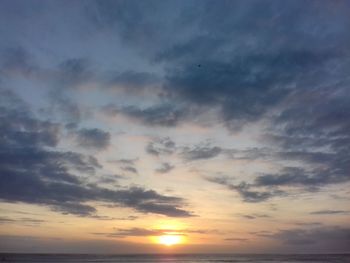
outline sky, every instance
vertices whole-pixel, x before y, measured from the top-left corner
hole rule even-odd
[[[181,0],[134,1],[0,0],[0,252],[131,253],[329,253],[350,252],[350,29],[350,1],[251,0],[247,1]],[[161,240],[164,236],[174,236],[180,240],[175,246],[165,246]]]

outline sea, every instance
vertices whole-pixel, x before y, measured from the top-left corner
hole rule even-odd
[[[188,254],[164,255],[148,255],[98,255],[58,254],[0,254],[0,262],[19,262],[54,263],[68,263],[72,262],[76,263],[93,262],[101,262],[118,263],[122,262],[129,263],[170,263],[168,262],[177,263],[206,263],[213,262],[218,263],[222,262],[251,263],[266,263],[270,262],[281,263],[338,263],[350,263],[350,254],[345,254],[299,255],[237,255],[225,255],[211,254],[205,255],[201,254],[193,255]]]

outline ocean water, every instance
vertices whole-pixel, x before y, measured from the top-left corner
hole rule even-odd
[[[168,263],[170,262],[175,263],[179,262],[192,263],[206,263],[213,262],[217,263],[224,262],[233,262],[240,263],[240,262],[261,263],[273,262],[288,263],[350,263],[350,254],[342,255],[341,254],[337,255],[334,254],[330,255],[322,254],[324,255],[73,255],[51,254],[0,254],[0,262],[15,262],[60,263],[58,262],[67,263],[72,262],[76,263],[91,262],[101,262],[118,263],[122,262],[129,263],[141,263],[145,262],[149,263],[153,262],[157,263]]]

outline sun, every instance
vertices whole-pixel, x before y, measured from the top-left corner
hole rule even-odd
[[[161,244],[168,246],[170,246],[182,243],[182,237],[179,235],[163,235],[158,237],[158,242]]]

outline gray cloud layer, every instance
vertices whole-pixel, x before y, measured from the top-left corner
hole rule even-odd
[[[5,103],[1,104],[0,125],[1,134],[0,143],[1,147],[0,156],[0,199],[9,202],[23,202],[50,206],[53,210],[83,216],[89,216],[96,213],[96,208],[85,203],[92,201],[100,201],[133,208],[141,212],[161,214],[169,216],[192,216],[189,212],[182,209],[183,199],[175,197],[164,196],[152,190],[147,190],[140,187],[133,187],[124,189],[110,190],[93,185],[85,184],[83,180],[73,174],[70,170],[75,170],[81,173],[93,173],[101,167],[97,160],[93,157],[73,152],[62,152],[55,150],[59,137],[59,126],[48,121],[43,121],[36,119],[26,110],[16,106],[16,100],[11,92],[5,91],[1,94],[5,96]],[[15,108],[5,107],[7,102]]]

